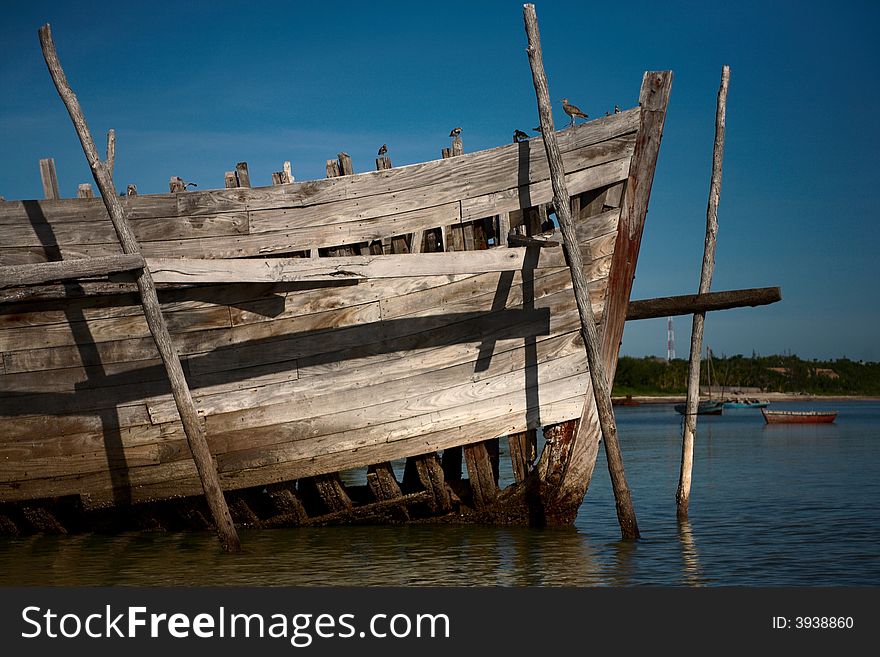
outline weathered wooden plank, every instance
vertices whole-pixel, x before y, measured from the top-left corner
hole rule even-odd
[[[4,247],[50,247],[54,246],[73,247],[77,245],[118,244],[112,224],[107,218],[93,222],[61,222],[53,225],[43,222],[21,223],[4,227]],[[133,231],[140,242],[160,241],[246,234],[248,230],[248,218],[245,212],[217,215],[205,215],[197,217],[140,219],[131,222]]]
[[[77,194],[77,198],[84,199],[90,198],[94,198],[94,193],[90,183],[82,183],[78,185]]]
[[[495,271],[517,271],[524,267],[527,249],[522,247],[471,253],[430,253],[416,254],[336,257],[332,260],[297,258],[247,259],[226,259],[222,260],[171,258],[147,258],[147,263],[157,283],[211,283],[357,280],[371,278],[406,278],[418,276],[454,275]],[[543,250],[537,265],[541,268],[564,266],[565,262],[561,249]]]
[[[521,187],[517,187],[462,200],[462,220],[479,218],[503,212],[508,212],[538,204],[550,202],[553,198],[552,185],[548,179]],[[586,190],[611,184],[627,179],[631,158],[627,156],[586,169],[567,173],[565,177],[567,188],[572,195]]]
[[[284,460],[255,470],[231,471],[220,476],[226,490],[277,482],[362,466],[370,463],[416,455],[432,449],[437,450],[478,440],[499,430],[504,434],[525,429],[526,415],[510,414],[506,410],[500,414],[475,420],[470,424],[462,424],[433,431],[430,423],[421,426],[421,431],[410,440],[376,443],[354,451],[322,452],[318,458],[309,457],[293,460]],[[49,497],[91,491],[82,501],[89,506],[112,505],[114,482],[108,472],[87,475],[26,480],[17,485],[0,483],[0,499],[13,501],[38,497]],[[132,500],[136,502],[198,494],[200,487],[194,465],[188,459],[155,466],[132,468],[128,473]],[[559,399],[541,406],[541,419],[549,423],[558,422],[577,415],[582,405],[582,394],[569,399]]]
[[[144,258],[138,254],[130,254],[91,259],[51,262],[26,265],[0,267],[0,287],[7,287],[40,284],[56,281],[103,275],[116,272],[121,272],[142,269],[144,265]]]
[[[476,509],[481,510],[492,504],[497,497],[498,489],[494,478],[492,465],[490,461],[485,441],[463,446],[464,458],[469,476],[473,502]]]
[[[55,166],[54,158],[44,158],[39,161],[40,172],[43,189],[44,198],[51,200],[60,198],[57,174]]]
[[[443,177],[428,186],[405,190],[392,195],[374,195],[324,204],[263,209],[249,207],[252,233],[307,227],[320,223],[329,224],[403,213],[461,200],[467,208],[475,208],[465,212],[464,219],[475,219],[494,214],[488,197],[493,194],[510,203],[509,198],[515,197],[518,208],[519,199],[538,193],[549,185],[547,168],[528,179],[528,185],[518,178],[515,165],[470,171],[466,181]],[[607,167],[588,175],[586,171],[630,156],[633,146],[633,137],[626,137],[583,149],[572,156],[571,171],[580,175],[572,181],[572,188],[576,189],[582,184],[593,185],[606,179],[601,176],[609,175]],[[611,174],[606,184],[625,178]]]
[[[150,336],[151,332],[145,317],[141,314],[113,318],[81,321],[71,321],[66,323],[24,328],[13,328],[0,330],[0,350],[7,355],[22,351],[58,347],[69,345],[84,345]],[[228,309],[224,306],[214,306],[205,308],[169,313],[166,317],[168,328],[175,333],[232,327]]]

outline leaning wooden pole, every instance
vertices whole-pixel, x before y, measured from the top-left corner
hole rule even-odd
[[[705,312],[696,312],[693,317],[689,365],[686,410],[684,422],[680,479],[676,497],[677,503],[677,515],[679,519],[687,519],[692,479],[693,455],[699,397],[700,357],[704,328]],[[715,134],[711,180],[707,211],[707,222],[699,290],[700,295],[709,293],[714,270],[715,252],[718,227],[717,212],[720,197],[725,130],[726,103],[729,81],[729,67],[725,65],[722,69],[721,82],[717,99]]]
[[[588,285],[584,272],[581,254],[570,210],[570,198],[566,187],[563,161],[557,143],[546,75],[544,71],[537,19],[534,4],[524,4],[524,20],[529,44],[527,50],[535,88],[544,144],[548,160],[554,197],[554,205],[562,234],[572,278],[575,297],[587,353],[593,392],[604,442],[622,536],[628,539],[639,538],[639,531],[629,489],[626,480],[611,401],[610,388],[595,320],[589,297]],[[588,430],[585,423],[579,423],[578,433]]]
[[[165,367],[183,426],[218,533],[223,549],[229,552],[240,552],[240,542],[220,486],[219,477],[207,444],[204,431],[185,379],[177,351],[171,339],[161,311],[155,286],[148,267],[144,266],[137,275],[136,280],[146,319]],[[61,66],[52,37],[50,26],[46,24],[38,30],[44,57],[56,88],[71,117],[98,187],[125,254],[141,254],[140,246],[127,219],[106,163],[101,160],[77,99],[68,82]]]

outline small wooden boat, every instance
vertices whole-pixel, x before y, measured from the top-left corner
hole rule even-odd
[[[837,411],[769,411],[765,409],[761,409],[764,418],[767,424],[812,424],[833,423],[838,413]]]
[[[724,408],[729,409],[760,408],[765,408],[769,405],[769,401],[754,399],[744,399],[746,400],[733,399],[724,402]]]
[[[721,415],[724,407],[724,402],[717,400],[706,400],[698,403],[697,411],[697,415]],[[687,411],[686,404],[682,403],[683,404],[675,404],[674,409],[680,414],[685,415]]]

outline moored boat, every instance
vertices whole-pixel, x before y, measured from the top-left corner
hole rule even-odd
[[[833,423],[837,417],[838,411],[770,411],[762,409],[763,416],[767,424],[810,424]]]
[[[732,399],[724,402],[724,408],[729,409],[760,408],[765,408],[769,406],[769,401],[754,399]]]
[[[721,415],[723,412],[724,402],[717,400],[706,400],[698,402],[696,415]],[[680,414],[685,415],[687,411],[687,405],[683,403],[674,405],[674,410]]]

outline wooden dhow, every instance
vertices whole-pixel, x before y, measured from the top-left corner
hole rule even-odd
[[[433,518],[522,523],[571,523],[590,482],[600,435],[565,249],[546,234],[553,229],[552,188],[541,138],[464,155],[457,135],[446,159],[393,168],[385,155],[374,172],[354,174],[348,156],[342,153],[324,180],[291,183],[289,169],[274,176],[275,186],[250,188],[246,165],[240,165],[222,190],[189,192],[181,181],[169,195],[126,195],[120,199],[158,290],[161,309],[180,358],[234,520],[255,526]],[[61,531],[114,524],[154,527],[208,524],[199,478],[166,376],[132,281],[140,256],[124,256],[101,198],[87,198],[0,202],[0,355],[0,532]],[[557,132],[573,216],[609,379],[615,371],[671,84],[671,72],[645,73],[639,107]],[[39,285],[22,275],[40,264],[78,263],[77,279]],[[507,440],[514,483],[499,490],[499,438]],[[99,277],[85,265],[106,258],[119,273]],[[581,418],[590,425],[588,440],[576,440],[575,423]],[[345,484],[352,469],[364,469],[366,485]],[[542,428],[546,442],[539,454],[536,432]]]

